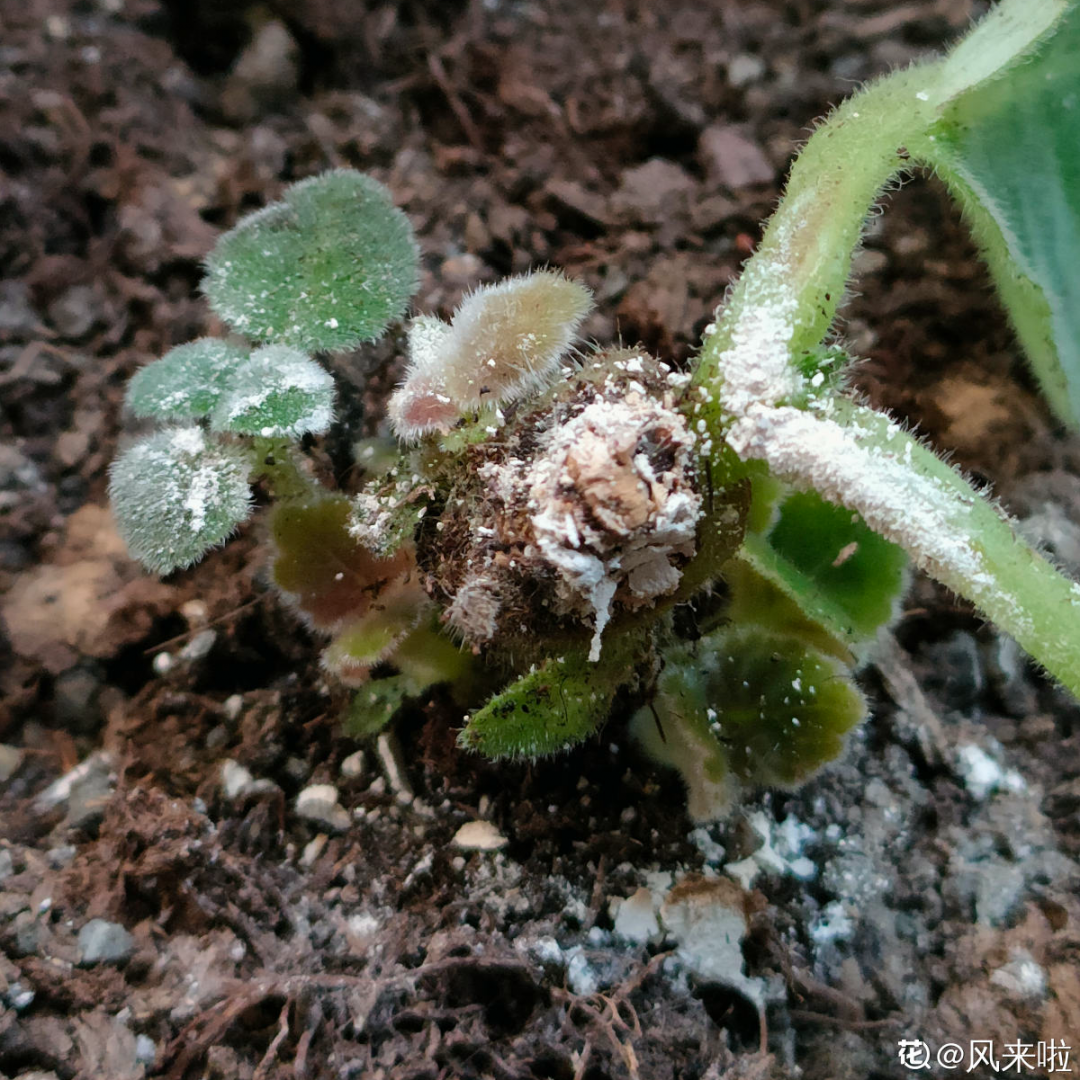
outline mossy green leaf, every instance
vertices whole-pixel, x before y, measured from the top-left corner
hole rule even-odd
[[[201,427],[174,427],[147,436],[126,449],[113,464],[110,475],[109,495],[119,531],[131,554],[151,570],[163,574],[194,564],[208,549],[223,542],[250,513],[252,505],[248,477],[253,462],[243,447],[211,441]]]
[[[162,357],[144,366],[130,380],[126,394],[126,404],[136,417],[160,420],[185,420],[205,417],[214,409],[234,371],[248,357],[248,350],[220,339],[207,337],[173,348]]]
[[[403,317],[418,280],[418,250],[410,222],[394,205],[389,191],[375,179],[352,170],[338,169],[288,187],[283,199],[242,220],[235,228],[220,237],[207,262],[203,287],[215,312],[234,329],[255,341],[291,345],[308,353],[345,351],[381,336],[391,321]]]
[[[690,646],[669,650],[652,705],[639,711],[632,723],[632,733],[655,758],[680,770],[688,786],[690,815],[702,820],[720,816],[741,788],[757,786],[794,787],[841,753],[847,732],[866,716],[865,701],[851,679],[849,667],[794,636],[752,626],[723,627]]]
[[[563,656],[549,659],[499,693],[471,717],[459,736],[459,744],[493,759],[526,757],[533,758],[557,753],[585,740],[601,727],[608,717],[615,694],[621,685],[629,684],[635,676],[633,654],[639,636],[627,630],[620,642],[608,642],[599,662],[587,661],[584,649],[575,648]]]
[[[906,583],[907,557],[903,550],[867,527],[858,516],[848,509],[829,503],[813,492],[794,492],[785,498],[767,535],[748,533],[740,556],[758,574],[792,602],[804,616],[825,629],[834,639],[856,653],[876,636],[878,629],[896,617],[898,601]],[[781,627],[788,616],[787,607],[758,592],[749,578],[734,581],[732,618]]]
[[[271,438],[298,438],[305,434],[320,434],[329,429],[333,417],[334,383],[328,372],[302,352],[289,346],[271,345],[255,351],[234,369],[211,414],[212,430]]]

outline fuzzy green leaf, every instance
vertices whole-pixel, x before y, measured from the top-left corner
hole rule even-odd
[[[129,447],[115,460],[110,473],[109,493],[118,528],[131,554],[151,570],[163,574],[193,564],[210,548],[223,542],[251,512],[251,497],[248,482],[251,460],[244,448],[210,442],[200,427],[170,428],[144,438]]]
[[[635,671],[631,659],[639,637],[628,629],[620,642],[610,642],[598,663],[588,662],[584,650],[575,650],[562,657],[547,660],[536,669],[508,686],[471,717],[459,736],[459,744],[493,759],[525,757],[532,758],[557,753],[585,740],[607,720],[616,690],[631,680]]]
[[[134,375],[128,385],[125,403],[135,416],[160,420],[181,420],[205,417],[214,409],[236,367],[246,359],[249,350],[218,339],[208,337],[175,347],[159,359],[146,365]]]
[[[633,735],[655,759],[679,769],[688,785],[690,815],[701,821],[720,816],[742,786],[796,786],[842,751],[845,734],[866,716],[866,705],[846,666],[794,636],[746,626],[722,629],[700,639],[695,645],[669,651],[652,707],[640,710],[631,723]]]
[[[301,182],[288,188],[283,199],[246,218],[220,238],[208,259],[203,287],[215,312],[236,330],[255,341],[292,345],[308,353],[321,351],[340,352],[380,337],[390,322],[403,316],[418,281],[418,250],[409,220],[395,207],[387,189],[371,177],[342,168]]]
[[[325,432],[333,420],[334,380],[321,366],[296,349],[282,345],[271,345],[258,350],[234,370],[211,415],[211,429],[268,438],[297,438],[308,433],[317,434]]]
[[[1070,6],[1034,57],[1021,57],[996,78],[985,80],[950,100],[930,138],[919,141],[912,151],[935,167],[961,201],[1022,342],[1050,403],[1064,420],[1080,424],[1080,272],[1077,261],[1080,238],[1080,4]]]

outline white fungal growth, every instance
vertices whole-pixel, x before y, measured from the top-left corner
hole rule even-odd
[[[165,429],[134,443],[117,458],[111,470],[109,493],[118,528],[132,555],[159,574],[196,563],[207,549],[225,540],[250,513],[251,499],[247,478],[251,463],[246,452],[238,446],[208,442],[203,429],[195,426]]]
[[[286,345],[271,345],[255,351],[235,369],[211,415],[211,425],[214,430],[267,437],[299,437],[307,433],[319,434],[329,429],[333,418],[334,385],[332,377],[318,364],[301,351]]]
[[[620,401],[597,400],[554,432],[550,445],[520,478],[527,491],[535,543],[543,560],[560,573],[564,599],[584,604],[594,615],[594,634],[588,659],[599,660],[602,634],[609,620],[616,594],[622,588],[628,605],[645,604],[674,591],[682,575],[670,560],[695,553],[695,527],[701,512],[701,497],[690,488],[685,472],[695,439],[681,415],[633,391]],[[662,449],[669,466],[658,473],[647,450]]]
[[[442,364],[442,357],[447,346],[447,341],[451,334],[451,325],[436,317],[420,315],[411,321],[408,333],[409,357],[409,374],[430,374],[439,370]]]
[[[463,411],[514,400],[545,386],[552,379],[593,302],[587,288],[553,271],[541,271],[480,288],[464,300],[449,325],[427,315],[414,320],[409,331],[409,361],[405,380],[390,400],[389,415],[398,436],[409,441],[450,426]]]
[[[495,636],[501,604],[496,583],[483,575],[479,574],[471,577],[459,588],[446,613],[446,622],[471,642],[488,642]]]
[[[994,581],[986,569],[982,555],[955,522],[956,496],[933,478],[919,474],[905,458],[860,440],[875,434],[791,407],[771,407],[763,404],[749,407],[729,428],[728,442],[742,458],[766,460],[775,476],[812,488],[831,501],[857,508],[869,527],[912,552],[920,566],[937,577],[952,581],[958,573],[973,586],[994,588]]]

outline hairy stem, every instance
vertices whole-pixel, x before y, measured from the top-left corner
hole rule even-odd
[[[959,473],[886,416],[848,401],[839,401],[827,417],[798,413],[798,434],[819,448],[812,470],[796,465],[790,478],[809,483],[825,497],[857,510],[872,528],[905,548],[919,567],[973,603],[998,626],[1010,634],[1060,682],[1080,697],[1080,586],[1068,579],[1017,535],[1014,525],[996,506],[973,489]],[[776,460],[779,473],[785,473],[784,461]]]
[[[1013,62],[1049,31],[1067,8],[1069,0],[1006,0],[944,61],[892,74],[846,102],[816,131],[793,168],[786,194],[722,314],[707,332],[694,382],[684,406],[705,438],[703,452],[729,463],[734,450],[733,477],[750,462],[764,462],[774,476],[859,512],[869,526],[905,548],[919,566],[971,600],[1014,637],[1074,693],[1080,694],[1080,635],[1076,629],[1080,590],[1015,535],[1012,525],[953,470],[887,418],[822,390],[801,372],[799,360],[818,347],[828,331],[844,291],[864,219],[885,186],[906,166],[910,143],[926,140],[945,102]]]
[[[769,224],[756,255],[749,261],[718,322],[707,331],[694,381],[698,399],[692,409],[721,437],[727,416],[740,414],[751,404],[775,404],[792,396],[801,384],[791,358],[818,346],[828,331],[846,287],[852,257],[866,217],[882,189],[905,166],[907,134],[933,122],[935,111],[928,88],[939,78],[936,66],[921,65],[887,77],[841,105],[815,133],[794,165],[784,199]]]
[[[813,135],[793,166],[784,198],[770,222],[757,252],[747,265],[719,320],[707,330],[695,378],[694,415],[705,419],[712,434],[722,436],[727,418],[753,404],[773,405],[792,396],[799,383],[792,359],[817,347],[827,334],[847,285],[853,253],[866,218],[883,189],[907,166],[910,142],[924,143],[948,100],[994,75],[1021,57],[1049,33],[1069,7],[1070,0],[1003,0],[944,61],[913,66],[876,81],[838,107]]]
[[[277,499],[300,498],[324,493],[323,488],[310,477],[298,462],[291,440],[280,438],[257,437],[252,441],[257,463],[252,478],[266,478]]]

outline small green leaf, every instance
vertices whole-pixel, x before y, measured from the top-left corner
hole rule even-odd
[[[471,657],[435,628],[422,623],[402,639],[390,644],[389,661],[399,668],[399,674],[364,682],[354,696],[345,720],[346,733],[356,737],[373,735],[386,726],[407,699],[421,694],[435,684],[449,682],[458,690],[467,690],[471,684]],[[348,630],[331,645],[332,649],[350,635]],[[363,662],[356,662],[357,672],[363,666]]]
[[[399,643],[392,656],[392,662],[410,681],[414,693],[418,694],[432,685],[448,682],[458,685],[470,679],[473,659],[471,654],[450,638],[433,627],[421,624]]]
[[[619,642],[610,642],[598,663],[587,661],[584,650],[576,649],[565,656],[547,660],[534,670],[508,686],[471,717],[459,736],[459,744],[493,759],[525,757],[532,758],[557,753],[585,740],[607,720],[616,691],[635,676],[634,653],[640,642],[638,635],[627,629]]]
[[[903,550],[867,527],[857,515],[846,509],[827,502],[814,492],[790,494],[781,505],[777,521],[766,536],[747,534],[741,556],[754,570],[846,648],[856,650],[875,638],[878,629],[896,617],[898,601],[906,583],[907,558]],[[780,625],[766,613],[788,619],[786,605],[771,603],[746,578],[733,582],[732,619]]]
[[[135,416],[160,420],[181,420],[205,417],[213,410],[237,366],[247,358],[248,350],[219,339],[207,337],[173,348],[161,358],[146,365],[134,375],[128,385],[126,403]]]
[[[118,528],[132,555],[153,571],[162,574],[194,564],[209,548],[222,543],[252,511],[248,478],[252,460],[242,447],[209,442],[203,429],[194,426],[167,429],[144,438],[129,447],[115,460],[110,473],[109,493]]]
[[[364,616],[345,626],[338,632],[323,654],[322,662],[326,669],[341,676],[355,679],[360,672],[365,673],[356,681],[363,681],[368,669],[389,657],[396,646],[412,626],[411,618],[399,617],[399,613],[389,609],[373,609]]]
[[[389,659],[396,660],[396,650],[419,625],[425,614],[430,610],[431,602],[415,575],[407,574],[390,582],[373,597],[369,609],[339,628],[323,655],[323,666],[354,686],[366,680],[369,669],[380,662]]]
[[[858,515],[847,509],[828,502],[813,492],[795,492],[782,502],[778,519],[768,535],[769,544],[781,559],[794,568],[820,593],[827,596],[845,612],[847,636],[853,641],[868,640],[876,636],[878,629],[896,618],[899,597],[906,583],[907,556],[901,549],[866,526]]]
[[[866,706],[845,665],[817,651],[800,638],[759,628],[743,626],[718,630],[690,646],[669,650],[652,706],[639,711],[632,720],[631,733],[655,759],[679,769],[688,785],[688,811],[697,821],[719,817],[743,786],[796,786],[842,751],[845,734],[865,717]]]
[[[211,429],[268,438],[298,438],[303,435],[323,433],[329,428],[333,417],[334,383],[329,373],[299,350],[283,345],[271,345],[256,351],[234,370],[211,415]]]
[[[418,250],[410,222],[394,205],[389,191],[373,178],[352,170],[338,169],[288,187],[284,199],[248,217],[221,237],[208,259],[204,289],[215,312],[233,328],[253,340],[292,345],[308,353],[345,351],[381,336],[390,322],[403,316],[418,281]]]
[[[935,167],[963,205],[1026,352],[1053,408],[1074,427],[1080,420],[1080,272],[1077,261],[1080,238],[1080,5],[1071,4],[1034,56],[1022,56],[996,77],[981,82],[950,100],[929,137],[912,144],[914,154]]]
[[[396,675],[371,681],[360,688],[355,694],[343,721],[345,734],[357,738],[375,736],[387,725],[413,691],[409,679],[403,675]]]

